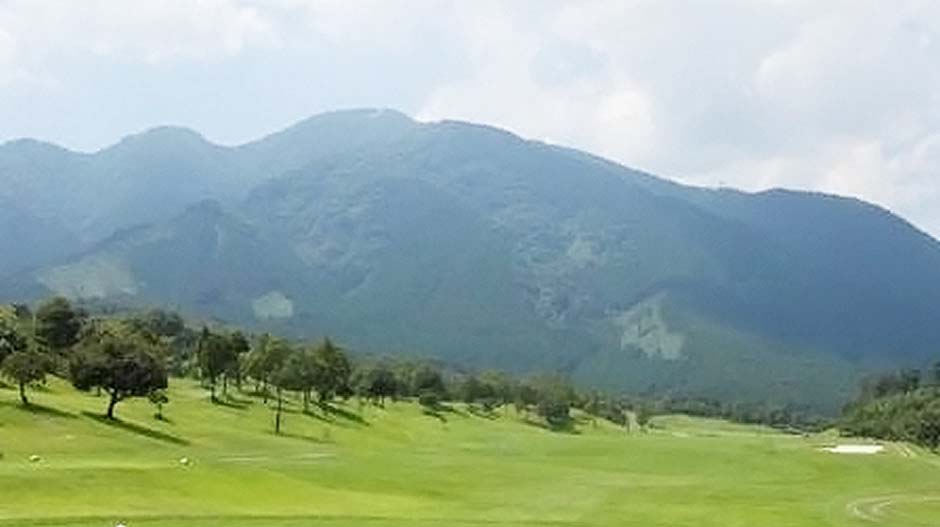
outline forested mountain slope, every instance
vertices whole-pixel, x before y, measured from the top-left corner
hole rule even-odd
[[[0,202],[16,204],[0,211],[0,229],[18,248],[0,261],[4,296],[24,299],[55,293],[107,301],[158,304],[303,336],[333,333],[362,350],[437,356],[468,365],[516,370],[555,369],[615,390],[656,390],[737,399],[768,399],[833,408],[846,398],[859,372],[871,366],[917,363],[940,347],[936,310],[940,297],[940,244],[887,211],[856,200],[779,190],[755,194],[680,186],[579,152],[525,140],[501,130],[459,122],[419,123],[393,111],[360,110],[319,115],[263,140],[232,148],[213,145],[191,131],[161,127],[94,154],[78,154],[28,140],[0,145]]]

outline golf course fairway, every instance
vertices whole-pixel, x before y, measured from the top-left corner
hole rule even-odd
[[[903,444],[888,444],[876,455],[839,455],[821,450],[842,440],[832,434],[790,435],[768,429],[679,416],[656,417],[650,430],[628,432],[609,423],[581,418],[574,432],[552,432],[528,423],[510,407],[483,416],[460,405],[430,416],[413,402],[387,403],[384,408],[352,401],[305,414],[297,400],[289,403],[281,436],[273,434],[273,411],[259,399],[230,389],[224,403],[213,403],[196,382],[172,380],[164,421],[153,418],[154,408],[145,398],[119,403],[116,423],[102,419],[106,398],[78,392],[59,380],[32,394],[33,407],[22,407],[13,387],[0,388],[0,526],[111,527],[122,522],[129,527],[474,526],[667,526],[671,527],[856,526],[917,527],[940,523],[940,456]]]

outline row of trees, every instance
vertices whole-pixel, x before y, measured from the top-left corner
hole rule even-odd
[[[34,314],[26,305],[0,306],[0,372],[17,384],[22,402],[28,404],[27,386],[44,382],[46,375],[53,372],[62,362],[63,354],[78,341],[85,315],[80,311],[72,309],[71,305],[63,299],[54,299],[42,305]]]
[[[940,361],[925,371],[908,369],[875,376],[863,382],[861,396],[845,407],[840,425],[842,432],[847,434],[891,440],[909,441],[933,449],[940,447]]]
[[[23,404],[29,404],[28,387],[45,381],[47,374],[69,379],[77,389],[107,394],[106,417],[114,419],[116,404],[131,397],[148,397],[160,408],[168,401],[165,391],[169,375],[189,376],[201,379],[213,402],[223,402],[233,384],[237,390],[252,390],[275,410],[275,430],[279,432],[286,396],[298,398],[306,412],[314,404],[324,408],[336,398],[354,397],[379,405],[404,398],[415,399],[430,412],[440,411],[448,402],[463,401],[474,411],[487,412],[513,407],[528,418],[537,418],[554,429],[571,426],[571,408],[579,408],[592,416],[625,425],[630,403],[598,393],[580,394],[563,377],[546,375],[520,380],[500,372],[464,373],[430,362],[352,357],[328,338],[316,344],[295,343],[270,335],[250,336],[239,331],[189,328],[178,314],[159,310],[123,317],[108,316],[92,317],[60,297],[41,304],[34,313],[26,306],[0,307],[0,373],[17,384]]]
[[[740,423],[764,425],[787,431],[819,431],[832,425],[832,419],[809,407],[790,404],[781,404],[762,402],[727,402],[709,398],[693,397],[666,396],[657,398],[647,397],[636,401],[636,406],[642,409],[643,415],[670,414],[682,414],[701,417],[714,418]]]
[[[68,378],[77,389],[103,391],[109,396],[106,416],[113,419],[115,404],[129,397],[155,395],[167,387],[166,354],[163,344],[157,336],[141,331],[125,321],[90,319],[82,310],[76,309],[64,298],[54,298],[40,306],[34,314],[27,306],[0,307],[0,372],[17,384],[22,404],[30,404],[27,387],[43,383],[50,374]]]

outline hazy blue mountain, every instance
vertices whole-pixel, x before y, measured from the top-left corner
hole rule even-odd
[[[122,302],[155,303],[300,336],[332,334],[358,349],[434,356],[471,365],[516,370],[555,369],[614,390],[655,390],[738,399],[771,399],[832,409],[846,398],[858,375],[868,367],[919,363],[940,348],[940,327],[935,314],[940,295],[940,244],[887,211],[856,200],[780,190],[754,194],[682,186],[576,151],[524,140],[495,128],[455,122],[421,124],[393,111],[361,110],[320,115],[253,143],[230,148],[210,144],[193,132],[170,128],[152,130],[94,154],[78,154],[30,141],[0,146],[0,182],[12,181],[1,196],[22,207],[0,212],[0,229],[39,242],[0,267],[11,275],[0,288],[7,296],[30,297],[52,293]]]

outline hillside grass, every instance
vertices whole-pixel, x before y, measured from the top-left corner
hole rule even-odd
[[[677,416],[658,417],[650,431],[629,433],[610,424],[581,419],[573,433],[555,433],[526,422],[510,408],[483,417],[458,404],[434,417],[408,401],[390,404],[383,408],[351,402],[306,416],[296,402],[289,405],[282,436],[273,435],[273,412],[258,398],[233,391],[226,404],[213,404],[196,382],[172,381],[165,422],[153,418],[154,407],[140,399],[118,405],[119,424],[100,419],[106,399],[76,392],[58,380],[33,395],[35,406],[29,411],[19,405],[13,388],[0,388],[0,526],[105,527],[123,521],[130,527],[224,526],[229,527],[509,525],[598,526],[851,526],[874,525],[909,527],[932,525],[940,512],[940,457],[906,445],[889,445],[886,453],[874,456],[841,456],[820,452],[819,446],[837,441],[834,435],[795,436],[764,428]]]

